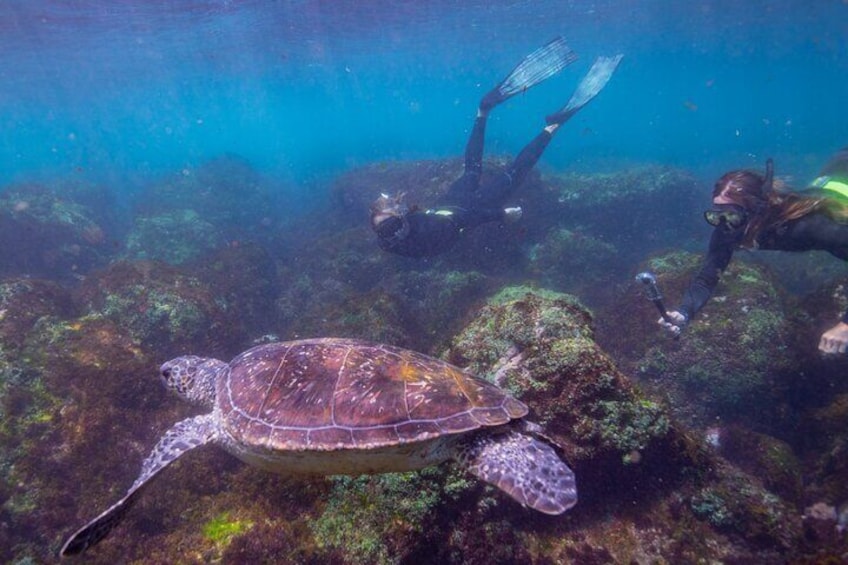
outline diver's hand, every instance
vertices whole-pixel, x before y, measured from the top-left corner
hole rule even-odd
[[[822,334],[818,347],[819,350],[825,353],[845,353],[848,348],[848,325],[844,322],[840,322]]]
[[[671,318],[674,323],[667,322],[663,317],[659,318],[658,323],[674,336],[679,336],[687,322],[685,316],[678,311],[669,311],[667,313],[669,318]]]

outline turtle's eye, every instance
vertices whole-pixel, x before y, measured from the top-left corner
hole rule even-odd
[[[162,377],[165,379],[170,379],[171,373],[171,369],[169,368],[162,370]]]

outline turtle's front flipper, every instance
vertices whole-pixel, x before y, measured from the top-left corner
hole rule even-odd
[[[143,463],[141,473],[124,497],[104,512],[75,533],[67,540],[60,552],[61,557],[79,554],[103,539],[123,517],[136,500],[143,489],[156,474],[180,456],[190,450],[203,445],[212,440],[216,434],[216,427],[210,413],[181,421],[166,432]]]
[[[501,489],[521,504],[547,514],[561,514],[575,505],[578,500],[574,473],[557,455],[551,446],[529,435],[511,431],[506,433],[483,433],[474,438],[467,446],[460,450],[457,459],[475,476]]]

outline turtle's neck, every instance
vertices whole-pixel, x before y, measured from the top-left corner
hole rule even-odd
[[[218,379],[228,367],[228,364],[213,358],[206,358],[196,366],[196,373],[193,386],[187,392],[186,397],[191,403],[210,408],[214,406],[216,391],[216,384]]]

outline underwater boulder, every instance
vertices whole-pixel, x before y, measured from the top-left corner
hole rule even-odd
[[[320,336],[350,337],[405,347],[409,347],[413,341],[406,330],[402,308],[397,298],[378,289],[365,293],[356,293],[339,280],[327,278],[316,278],[304,273],[285,288],[276,302],[277,325],[282,340],[290,340]]]
[[[778,416],[784,402],[783,387],[799,369],[792,347],[793,319],[786,313],[785,300],[778,284],[762,266],[737,259],[725,271],[711,299],[677,339],[673,339],[657,323],[659,315],[652,303],[645,298],[643,284],[632,279],[620,288],[619,297],[600,311],[599,342],[616,358],[624,371],[636,379],[646,388],[666,398],[675,416],[695,427],[706,428],[721,418],[727,423],[737,422],[747,425],[772,421]],[[700,264],[700,256],[683,252],[678,252],[651,258],[646,269],[655,273],[669,309],[675,308]]]
[[[794,295],[804,297],[808,295],[815,295],[826,289],[833,290],[848,283],[848,264],[842,260],[825,251],[811,250],[801,253],[783,252],[761,253],[753,253],[748,257],[752,262],[761,263],[774,273],[775,277],[787,291]]]
[[[0,280],[0,345],[0,350],[7,353],[20,348],[29,334],[41,319],[47,317],[58,319],[65,319],[73,314],[74,308],[69,291],[52,281],[28,278],[12,278]]]
[[[805,426],[810,435],[808,447],[810,451],[809,457],[813,459],[813,470],[809,477],[809,489],[818,495],[820,499],[829,501],[835,505],[848,504],[848,483],[845,479],[848,474],[848,392],[834,396],[830,403],[814,411],[807,419]]]
[[[801,520],[791,505],[764,487],[759,479],[723,461],[704,441],[681,427],[664,404],[641,391],[619,371],[610,357],[595,344],[592,314],[570,295],[510,286],[493,296],[456,338],[447,354],[448,359],[507,388],[531,407],[531,417],[543,425],[544,433],[559,443],[576,474],[581,503],[563,520],[548,523],[534,515],[518,517],[495,511],[494,500],[474,511],[456,508],[464,530],[471,531],[502,520],[506,531],[520,530],[521,538],[511,541],[511,551],[520,553],[535,544],[544,544],[546,558],[563,561],[632,562],[639,555],[687,563],[708,555],[717,560],[774,560],[798,541]],[[475,551],[477,536],[466,536],[460,551]],[[716,513],[710,513],[710,500],[717,504]],[[728,521],[716,523],[717,516]]]
[[[118,264],[92,275],[74,295],[77,309],[47,308],[48,302],[32,300],[31,295],[50,296],[49,290],[16,285],[5,305],[10,313],[23,310],[12,302],[17,298],[47,313],[34,319],[20,346],[0,356],[0,459],[0,491],[4,528],[9,544],[0,548],[3,561],[27,560],[52,563],[68,527],[101,503],[103,494],[130,483],[161,432],[187,414],[185,404],[169,399],[158,372],[159,364],[178,353],[209,351],[226,358],[224,339],[240,340],[238,323],[215,310],[217,300],[195,280],[162,264]],[[230,468],[239,466],[235,459],[199,452],[195,464],[168,474],[190,487],[166,490],[155,514],[140,513],[141,529],[157,527],[168,531],[167,520],[184,522],[179,514],[202,494],[190,488],[224,490],[222,479]],[[131,540],[86,557],[89,563],[124,563],[136,542]],[[177,545],[151,551],[148,547],[136,553],[136,559],[169,562],[180,561]],[[68,485],[86,485],[81,489],[69,489]],[[244,348],[239,340],[234,349]]]
[[[803,533],[801,511],[764,487],[758,478],[718,459],[705,471],[711,476],[683,490],[689,509],[697,519],[711,526],[720,533],[745,542],[755,552],[762,552],[753,562],[781,562],[793,552],[801,553],[801,542]]]
[[[760,479],[764,488],[778,495],[784,500],[797,505],[803,501],[803,471],[801,463],[791,446],[783,440],[736,425],[715,426],[707,430],[708,440],[720,454],[735,466]]]
[[[112,251],[107,244],[106,228],[97,220],[92,210],[45,186],[30,184],[7,188],[0,196],[0,246],[3,250],[0,260],[0,273],[7,275],[19,275],[23,274],[48,278],[71,280],[106,262]]]
[[[536,207],[526,212],[533,215],[535,224],[562,227],[603,241],[617,249],[620,261],[637,260],[651,251],[697,237],[704,229],[693,212],[691,221],[686,220],[687,211],[699,210],[706,198],[696,179],[689,173],[669,166],[647,165],[606,173],[565,173],[545,175],[543,192]]]
[[[641,394],[617,369],[611,359],[595,344],[592,314],[572,296],[524,287],[506,287],[489,299],[472,320],[454,339],[447,356],[451,362],[492,380],[530,405],[534,416],[551,436],[560,443],[576,465],[586,461],[606,459],[614,472],[639,460],[641,469],[648,466],[652,457],[663,460],[661,467],[669,471],[680,454],[670,455],[678,433],[665,408]]]
[[[375,236],[367,226],[367,222],[364,218],[362,223],[359,227],[337,231],[325,229],[304,235],[308,232],[297,230],[297,236],[287,237],[288,248],[281,252],[280,268],[284,278],[305,273],[342,281],[345,286],[356,292],[369,292],[376,288],[398,271],[397,257],[379,249]]]
[[[393,262],[395,258],[379,250],[368,229],[352,228],[332,235],[325,233],[291,242],[278,262],[279,292],[275,302],[275,325],[282,340],[332,335],[354,337],[408,347],[416,343],[410,334],[413,328],[401,294],[395,292],[396,285],[392,281],[401,274]]]
[[[463,322],[462,313],[473,308],[475,302],[486,293],[490,277],[470,268],[452,269],[446,264],[400,258],[379,249],[372,233],[367,228],[359,227],[341,231],[331,236],[323,234],[308,238],[303,242],[291,242],[278,264],[281,291],[277,300],[277,326],[283,338],[325,335],[350,335],[431,352],[434,344],[447,341]]]
[[[528,252],[528,267],[531,271],[535,280],[543,287],[562,291],[576,292],[583,295],[584,287],[597,287],[600,281],[614,277],[621,264],[615,247],[601,239],[580,231],[574,231],[564,228],[552,228],[543,240],[531,246]]]
[[[209,285],[179,269],[164,263],[148,261],[118,262],[89,276],[75,292],[75,301],[86,316],[107,319],[126,329],[135,341],[147,350],[152,350],[165,359],[190,351],[197,351],[226,358],[246,345],[245,328],[238,312],[224,307],[223,300],[210,289]]]
[[[225,240],[218,229],[192,209],[176,209],[152,216],[137,216],[127,237],[126,258],[132,260],[154,260],[179,265],[200,259],[225,245]]]
[[[18,349],[7,352],[0,362],[0,484],[4,536],[8,535],[9,544],[0,546],[0,556],[4,562],[24,561],[49,562],[55,559],[59,533],[78,517],[69,501],[69,484],[86,484],[89,495],[96,497],[95,491],[106,492],[122,476],[120,470],[130,466],[136,467],[140,458],[140,444],[114,445],[127,437],[116,432],[116,421],[131,434],[134,429],[143,435],[158,424],[156,415],[164,393],[154,377],[155,366],[123,328],[107,320],[44,315],[38,318]]]
[[[185,167],[148,187],[138,195],[134,209],[134,216],[145,218],[163,217],[173,210],[192,210],[226,241],[263,241],[277,222],[274,211],[276,206],[269,186],[247,159],[235,154],[227,153],[194,166]]]
[[[277,271],[273,259],[263,247],[249,242],[244,244],[226,246],[186,269],[198,279],[208,285],[213,293],[223,301],[227,311],[236,312],[244,325],[254,335],[271,330],[275,322],[274,303],[278,293]]]
[[[431,350],[448,342],[462,327],[467,320],[467,316],[475,314],[479,301],[491,290],[492,278],[473,270],[428,269],[430,270],[418,270],[398,271],[382,282],[381,287],[400,302],[409,334],[423,337],[417,344],[417,348]]]

